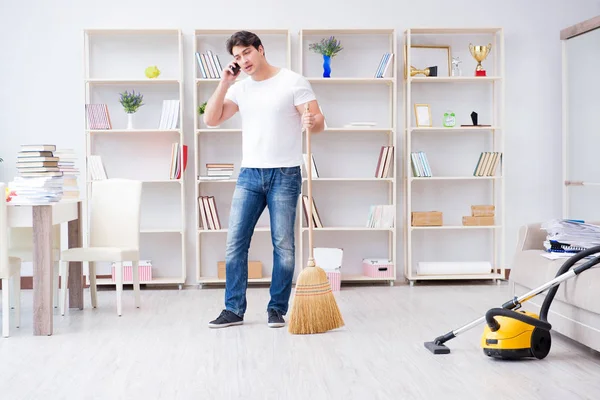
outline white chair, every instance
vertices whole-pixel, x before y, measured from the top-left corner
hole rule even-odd
[[[2,332],[4,337],[8,337],[9,333],[10,321],[9,317],[10,311],[10,293],[13,293],[15,311],[16,327],[20,327],[20,294],[21,260],[16,257],[10,257],[8,254],[8,217],[5,192],[6,184],[0,183],[0,256],[0,277],[2,284]]]
[[[123,273],[122,266],[122,261],[131,261],[132,265],[135,306],[140,308],[139,254],[140,218],[142,183],[138,181],[125,179],[107,179],[93,182],[91,199],[89,203],[90,211],[90,242],[89,247],[70,248],[61,252],[60,268],[61,286],[61,315],[65,313],[67,298],[68,262],[89,262],[90,291],[91,295],[92,307],[97,308],[97,294],[95,262],[115,262],[117,301],[117,312],[120,317],[122,312]]]

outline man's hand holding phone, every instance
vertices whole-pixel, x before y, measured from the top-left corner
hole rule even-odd
[[[240,66],[234,61],[232,61],[224,70],[222,75],[223,77],[223,81],[230,85],[234,82],[239,74],[240,70]]]

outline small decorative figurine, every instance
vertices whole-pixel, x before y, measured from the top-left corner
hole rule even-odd
[[[460,61],[459,57],[452,57],[452,76],[461,76],[461,70],[459,66],[459,64],[463,61]]]

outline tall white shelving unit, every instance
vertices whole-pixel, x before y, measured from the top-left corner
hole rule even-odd
[[[436,77],[419,75],[412,77],[404,71],[411,66],[421,70],[432,65],[414,65],[412,51],[407,51],[403,69],[404,115],[404,143],[405,233],[405,276],[411,284],[420,280],[490,279],[498,281],[505,278],[504,243],[505,198],[504,159],[504,38],[502,28],[464,29],[419,29],[406,29],[403,40],[404,49],[410,49],[414,46],[448,46],[452,57],[459,57],[462,74],[458,76],[445,76],[445,63],[437,68],[444,68]],[[468,261],[490,261],[490,272],[474,274],[455,272],[428,274],[419,274],[419,262],[446,262],[449,269]],[[491,205],[495,205],[495,224],[487,226],[462,226],[462,216],[470,216],[471,205]],[[502,160],[493,176],[473,176],[481,152],[502,152]],[[412,211],[441,211],[443,215],[443,226],[411,226]],[[413,176],[410,152],[425,151],[433,176],[429,177]],[[482,63],[488,76],[475,76],[476,62],[470,53],[469,44],[478,45],[493,45],[490,54]],[[428,127],[416,127],[414,104],[430,104],[432,124]],[[456,113],[456,127],[443,127],[443,115],[448,110]],[[478,124],[490,125],[479,127],[460,127],[472,123],[470,115],[473,110],[479,114]]]
[[[367,228],[370,206],[375,205],[393,205],[397,211],[397,162],[399,158],[397,148],[397,42],[395,29],[308,29],[299,31],[299,72],[309,80],[325,116],[327,126],[325,131],[312,136],[312,151],[319,176],[313,179],[313,196],[323,227],[314,229],[314,246],[343,248],[343,259],[341,273],[341,282],[388,282],[391,286],[396,278],[397,217],[392,228]],[[323,56],[310,50],[309,45],[331,36],[340,40],[343,50],[331,60],[331,77],[323,77]],[[365,276],[362,270],[362,259],[390,259],[394,266],[393,276],[376,278]],[[375,175],[381,146],[394,146],[394,155],[388,177],[378,179]],[[300,267],[305,267],[308,256],[308,223],[301,208],[299,214],[302,224]],[[375,77],[380,62],[385,52],[394,53],[386,75],[380,78]],[[306,169],[303,167],[303,196],[307,189]],[[372,125],[350,126],[357,122],[372,122]]]
[[[207,127],[198,112],[198,106],[209,99],[221,79],[202,78],[195,53],[204,53],[210,51],[217,56],[223,68],[233,59],[226,49],[226,40],[239,29],[213,29],[207,30],[197,29],[194,33],[194,53],[191,58],[194,71],[194,101],[195,157],[194,161],[195,171],[195,208],[197,280],[200,287],[211,284],[224,284],[225,280],[218,278],[217,262],[225,260],[226,241],[229,211],[242,156],[241,127],[241,119],[238,113],[219,127]],[[263,278],[249,279],[249,283],[270,283],[272,266],[272,250],[268,210],[266,208],[257,224],[251,243],[249,261],[261,261],[263,265]],[[267,58],[273,65],[291,68],[291,47],[289,31],[284,29],[249,29],[260,37],[265,48]],[[202,225],[198,197],[203,196],[214,196],[221,226],[218,230],[205,229]],[[206,163],[234,163],[234,172],[230,179],[215,181],[200,181],[199,176],[206,175]],[[242,71],[239,80],[248,77]]]
[[[186,218],[184,173],[180,179],[170,179],[171,148],[173,143],[184,144],[184,134],[181,123],[184,106],[183,53],[182,32],[178,29],[89,29],[84,31],[85,103],[102,103],[107,105],[113,129],[103,130],[90,130],[84,110],[86,142],[86,194],[89,199],[93,188],[90,161],[91,154],[100,156],[108,178],[129,178],[143,181],[140,256],[141,260],[151,260],[153,277],[151,281],[140,281],[144,284],[177,285],[181,289],[186,279],[186,248],[184,235]],[[134,116],[134,129],[127,129],[127,116],[119,102],[119,93],[126,90],[144,94],[144,104]],[[159,124],[164,100],[179,100],[178,124],[176,129],[160,129]],[[110,264],[97,263],[98,285],[114,285],[110,278],[100,278],[111,274]],[[145,76],[145,69],[149,66],[157,66],[161,73],[157,78],[151,79]],[[85,241],[89,242],[88,222],[86,217],[85,226]]]

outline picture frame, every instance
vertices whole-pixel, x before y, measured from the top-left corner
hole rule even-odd
[[[416,103],[418,104],[414,104],[415,119],[416,127],[432,127],[431,109],[429,104],[422,104]]]
[[[452,61],[452,57],[451,50],[449,45],[411,45],[410,60],[411,65],[418,69],[424,69],[433,66],[437,66],[437,77],[451,77]],[[404,63],[405,77],[408,76],[410,68],[407,64],[407,47],[405,44],[404,49]]]

